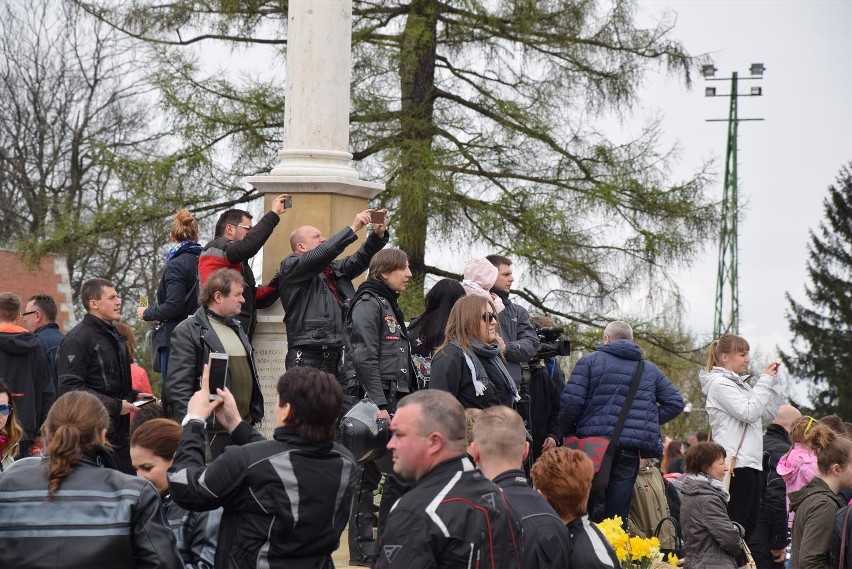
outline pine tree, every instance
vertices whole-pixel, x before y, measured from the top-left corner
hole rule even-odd
[[[818,416],[833,413],[845,418],[852,417],[852,345],[849,338],[852,327],[852,161],[841,169],[835,185],[829,186],[829,195],[824,201],[825,218],[816,232],[811,230],[807,268],[810,283],[805,290],[808,306],[796,302],[788,292],[789,309],[786,314],[789,326],[794,335],[793,350],[781,354],[782,361],[793,376],[808,384],[815,411]]]

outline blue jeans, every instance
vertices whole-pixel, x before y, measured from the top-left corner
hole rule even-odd
[[[631,448],[617,447],[610,474],[609,483],[606,490],[591,494],[589,502],[589,515],[592,521],[599,522],[605,519],[620,515],[625,529],[632,503],[634,486],[638,475],[640,454],[637,449]]]

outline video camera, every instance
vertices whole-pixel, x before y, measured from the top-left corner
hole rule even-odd
[[[569,356],[571,351],[570,341],[561,337],[564,332],[564,327],[540,327],[533,325],[539,338],[540,344],[539,350],[532,361],[537,361],[557,356]]]

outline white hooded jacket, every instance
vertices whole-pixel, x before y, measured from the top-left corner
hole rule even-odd
[[[783,401],[782,384],[773,377],[763,373],[753,388],[745,382],[744,378],[729,370],[721,367],[713,367],[710,372],[700,371],[699,378],[702,389],[706,396],[706,407],[714,441],[723,446],[728,457],[737,455],[735,468],[746,467],[762,471],[763,437],[762,419],[772,420]],[[746,434],[739,452],[737,450],[747,424]]]

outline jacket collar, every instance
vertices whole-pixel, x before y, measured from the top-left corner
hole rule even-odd
[[[472,471],[476,469],[466,454],[463,454],[444,461],[438,464],[418,481],[418,485],[424,482],[428,479],[442,477],[458,471]]]
[[[767,428],[767,434],[772,433],[777,435],[783,438],[787,443],[791,443],[790,435],[785,428],[778,424],[772,423]]]
[[[526,477],[524,471],[520,469],[513,469],[504,472],[494,478],[493,482],[499,486],[504,487],[514,486],[518,487],[521,486],[529,488],[530,487]]]

